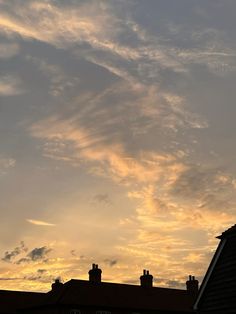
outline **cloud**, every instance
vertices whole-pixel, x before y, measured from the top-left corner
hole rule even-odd
[[[71,250],[70,252],[72,256],[77,256],[76,251],[77,250]]]
[[[12,32],[17,33],[26,38],[31,38],[52,43],[56,45],[61,46],[79,41],[89,40],[92,45],[107,45],[103,39],[105,34],[109,33],[110,31],[106,26],[109,21],[112,21],[106,11],[105,7],[102,8],[98,3],[93,1],[77,3],[77,6],[72,5],[64,6],[56,5],[51,2],[47,3],[41,2],[30,1],[27,3],[15,3],[14,8],[16,14],[14,14],[9,6],[2,5],[2,11],[0,24],[5,32]],[[28,22],[24,23],[27,17]],[[96,13],[100,11],[100,15]]]
[[[16,264],[25,264],[33,262],[44,261],[48,254],[49,253],[53,250],[52,249],[45,246],[42,247],[36,248],[35,248],[28,253],[25,257],[23,257],[16,262]]]
[[[37,66],[40,71],[41,72],[42,72],[45,77],[49,78],[50,81],[49,86],[49,92],[52,96],[57,97],[66,93],[66,91],[71,90],[79,84],[80,80],[78,77],[72,77],[71,75],[67,75],[63,69],[62,67],[61,67],[57,64],[51,64],[45,60],[27,55],[26,60],[30,63]]]
[[[77,49],[78,45],[86,46],[84,53],[79,48],[79,54],[121,76],[132,77],[132,72],[139,76],[140,81],[145,76],[144,80],[148,82],[156,80],[163,69],[169,69],[177,73],[186,73],[190,70],[193,63],[206,65],[211,70],[217,72],[216,67],[227,67],[227,71],[235,67],[235,55],[233,47],[226,43],[224,34],[213,28],[203,27],[198,31],[192,29],[191,24],[185,31],[178,24],[171,27],[176,30],[174,38],[170,30],[168,34],[157,33],[153,35],[143,26],[134,13],[139,11],[139,5],[133,10],[133,1],[108,2],[110,3],[93,1],[79,2],[75,4],[70,3],[64,5],[50,1],[46,2],[27,1],[27,2],[15,2],[12,6],[2,3],[2,7],[0,23],[2,30],[6,34],[17,34],[27,39],[34,39],[52,44],[65,49]],[[193,47],[188,49],[178,46],[176,36],[183,37],[183,33]],[[104,57],[99,54],[102,50]],[[124,67],[122,63],[127,62]],[[112,25],[108,29],[107,25]],[[194,30],[196,34],[193,36]]]
[[[42,226],[55,226],[55,224],[50,223],[43,221],[39,220],[27,219],[28,222],[35,225]]]
[[[105,259],[104,262],[110,266],[111,267],[112,267],[118,263],[118,260],[114,259]]]
[[[91,171],[99,165],[100,173],[113,179],[117,182],[122,182],[128,185],[130,181],[147,182],[152,182],[157,180],[161,174],[164,165],[178,168],[180,156],[174,153],[170,154],[167,148],[156,144],[146,148],[146,139],[150,143],[158,138],[162,145],[164,138],[166,143],[166,136],[174,137],[178,130],[196,128],[204,128],[208,126],[202,118],[188,111],[182,98],[170,93],[163,93],[153,86],[147,87],[143,85],[136,86],[118,83],[99,93],[92,93],[74,101],[80,103],[75,113],[73,109],[73,115],[68,114],[66,119],[62,114],[55,115],[33,124],[30,130],[33,137],[44,140],[43,155],[57,160],[64,161],[76,166],[89,162]],[[109,105],[112,98],[113,106]],[[143,140],[139,141],[142,135]]]
[[[45,246],[44,247],[36,248],[32,250],[32,251],[28,253],[27,257],[29,257],[32,261],[36,261],[44,259],[47,255],[48,253],[52,251],[52,249],[48,248]]]
[[[173,280],[166,280],[165,284],[170,287],[177,289],[184,289],[185,287],[185,283],[183,281]]]
[[[223,227],[235,220],[235,178],[222,169],[199,165],[198,154],[206,152],[200,151],[200,142],[208,131],[203,128],[211,128],[212,115],[208,115],[212,109],[200,99],[195,83],[197,74],[200,83],[208,86],[206,80],[215,73],[235,71],[235,49],[223,32],[217,30],[217,25],[189,22],[181,16],[190,16],[187,7],[178,14],[172,16],[169,8],[161,19],[162,5],[154,1],[143,10],[144,1],[32,1],[0,1],[0,18],[1,34],[9,39],[9,44],[0,44],[0,59],[4,66],[11,61],[13,67],[22,61],[17,78],[12,74],[0,78],[0,92],[1,96],[16,95],[23,90],[21,78],[32,78],[33,103],[29,104],[28,94],[24,106],[19,109],[19,119],[24,116],[23,129],[28,120],[33,122],[29,130],[31,136],[30,147],[35,147],[39,153],[33,163],[40,163],[44,168],[55,167],[55,171],[65,174],[64,182],[72,180],[73,184],[68,186],[68,193],[75,189],[73,178],[77,171],[95,184],[100,180],[104,186],[104,191],[90,192],[83,186],[93,204],[108,205],[114,198],[112,193],[122,193],[125,205],[114,204],[108,207],[105,224],[112,220],[112,228],[99,233],[99,239],[91,240],[94,230],[86,226],[96,225],[96,218],[86,220],[86,213],[93,210],[85,204],[79,208],[70,205],[73,200],[67,201],[70,214],[66,213],[68,220],[76,225],[75,216],[83,215],[80,237],[84,237],[85,244],[80,244],[76,251],[67,243],[74,231],[70,224],[62,223],[65,232],[70,225],[69,233],[64,232],[60,255],[64,248],[66,257],[47,260],[48,273],[35,270],[39,263],[45,263],[50,245],[37,247],[29,253],[6,252],[5,259],[18,269],[22,269],[23,277],[31,281],[31,287],[36,287],[36,282],[46,280],[53,271],[66,273],[67,278],[80,272],[89,258],[88,252],[94,243],[109,242],[109,247],[102,247],[114,256],[119,252],[118,259],[104,257],[100,251],[100,261],[105,263],[111,274],[117,268],[117,280],[123,280],[135,258],[139,267],[154,268],[161,276],[157,282],[163,285],[179,286],[185,272],[199,268],[199,263],[206,263],[205,253],[215,246],[213,238]],[[0,173],[15,166],[15,159],[2,156],[0,160]],[[27,219],[28,223],[38,226],[54,226],[54,224],[43,220]],[[39,85],[43,96],[34,98]],[[76,204],[79,192],[72,194]],[[207,113],[209,120],[196,112]],[[49,238],[53,229],[48,227]],[[182,8],[182,1],[175,7]],[[40,175],[40,182],[47,177]],[[214,77],[220,85],[223,81]],[[38,232],[38,228],[31,228],[33,232]],[[119,261],[119,267],[111,267]],[[27,154],[27,160],[34,157]],[[199,102],[194,109],[196,98]],[[10,108],[7,112],[14,116]],[[20,44],[11,44],[13,40]],[[166,20],[166,13],[170,14]],[[13,60],[7,59],[16,56]]]
[[[0,59],[9,59],[17,55],[20,51],[19,45],[15,43],[4,43],[0,44]]]
[[[47,270],[45,269],[39,269],[36,271],[40,274],[43,274],[47,272]]]
[[[10,251],[5,252],[5,254],[3,258],[1,259],[5,262],[12,262],[15,258],[16,257],[22,253],[27,252],[28,248],[25,245],[23,241],[21,241],[20,246],[19,246],[15,248],[12,251],[8,252]]]
[[[13,168],[14,168],[16,164],[16,160],[14,158],[4,157],[0,156],[0,174],[4,174],[6,173],[8,169]]]
[[[9,75],[8,76],[4,76],[0,77],[0,96],[10,96],[19,95],[25,92],[21,85],[21,81],[16,77]]]
[[[228,174],[224,172],[219,168],[214,168],[199,166],[191,165],[186,167],[186,168],[176,180],[173,184],[171,188],[171,192],[179,198],[182,198],[182,201],[187,200],[185,201],[195,202],[195,206],[204,209],[202,208],[213,210],[229,210],[236,201],[236,199],[234,196],[235,193],[234,178]]]
[[[97,194],[93,197],[93,201],[104,205],[111,205],[112,203],[110,198],[108,194]]]
[[[17,261],[16,262],[17,265],[28,263],[30,262],[30,259],[26,257],[23,257],[21,258]]]

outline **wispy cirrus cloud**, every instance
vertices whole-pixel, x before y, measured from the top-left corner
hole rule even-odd
[[[132,1],[127,3],[122,2],[118,5],[114,2],[108,3],[97,1],[79,2],[76,6],[71,4],[67,6],[58,3],[29,1],[29,2],[14,3],[13,8],[6,4],[2,4],[1,24],[3,32],[20,34],[24,38],[35,39],[65,48],[70,48],[86,43],[90,46],[85,49],[84,54],[81,46],[78,50],[78,55],[85,57],[119,75],[123,75],[129,68],[129,77],[138,75],[141,80],[143,73],[150,80],[156,79],[163,69],[169,69],[181,73],[187,72],[190,66],[195,63],[206,65],[209,69],[214,71],[228,64],[227,68],[232,70],[232,66],[235,65],[235,55],[233,47],[225,47],[224,34],[213,28],[204,28],[193,35],[194,29],[183,32],[192,44],[192,49],[187,49],[177,45],[176,40],[166,42],[162,35],[150,35],[147,29],[135,21],[135,16],[131,14],[124,15],[124,7],[133,6]],[[126,38],[128,33],[133,40],[130,44],[121,38]],[[175,30],[179,37],[183,30],[176,25]],[[97,52],[104,51],[104,57]],[[216,41],[222,45],[215,47]],[[209,38],[204,37],[207,32]],[[111,29],[106,27],[112,25]],[[201,48],[198,47],[201,41]]]
[[[34,225],[41,226],[54,226],[56,225],[48,222],[47,222],[39,220],[31,219],[27,219],[27,223],[28,222]]]

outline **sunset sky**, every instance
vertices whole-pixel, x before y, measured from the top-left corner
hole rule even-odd
[[[215,237],[236,222],[236,37],[236,0],[26,0],[0,0],[0,239],[0,289],[48,291],[53,280],[59,275],[64,282],[72,278],[87,279],[90,266],[95,262],[102,268],[104,281],[138,284],[143,269],[149,269],[155,280],[154,285],[183,288],[188,275],[194,275],[201,281],[218,242]]]

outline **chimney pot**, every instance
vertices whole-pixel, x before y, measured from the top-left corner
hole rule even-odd
[[[88,273],[89,273],[89,281],[93,283],[99,283],[101,282],[101,278],[102,270],[98,268],[98,264],[92,264],[92,269],[90,269]]]
[[[153,285],[153,277],[150,273],[149,275],[149,271],[147,270],[143,270],[143,274],[144,275],[140,276],[140,282],[142,287],[152,287]]]
[[[52,291],[57,291],[59,289],[63,286],[63,283],[61,283],[59,278],[56,278],[54,283],[51,285]]]
[[[189,275],[189,279],[190,280],[186,281],[186,286],[187,290],[191,295],[196,296],[198,293],[198,284],[199,284],[198,280],[195,279],[195,276],[193,276]]]

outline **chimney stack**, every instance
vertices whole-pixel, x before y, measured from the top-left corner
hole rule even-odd
[[[197,296],[198,292],[198,284],[199,284],[198,280],[195,279],[195,276],[193,276],[189,275],[189,279],[190,280],[186,281],[186,286],[187,290],[191,295],[196,296]]]
[[[51,285],[52,289],[52,291],[58,291],[63,285],[63,283],[61,283],[59,278],[55,279],[55,282]]]
[[[89,281],[93,283],[101,283],[101,278],[102,270],[98,268],[98,265],[96,264],[92,264],[92,269],[90,269],[88,273],[89,273]]]
[[[140,283],[142,287],[147,287],[151,288],[153,285],[153,277],[150,273],[149,275],[149,270],[143,270],[143,274],[144,275],[140,276]]]

